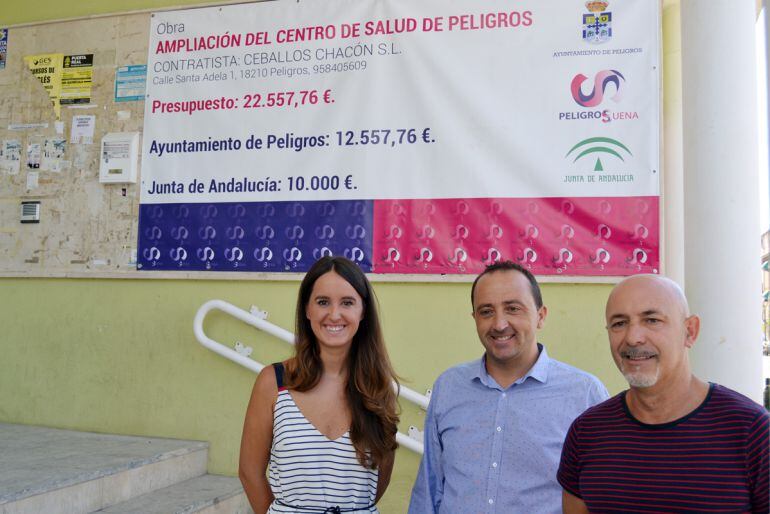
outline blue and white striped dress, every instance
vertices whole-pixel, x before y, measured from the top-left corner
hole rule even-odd
[[[377,492],[378,471],[365,468],[358,461],[355,450],[347,432],[336,440],[330,440],[313,426],[300,411],[288,390],[280,388],[274,411],[273,438],[269,468],[269,483],[275,499],[268,510],[268,514],[285,513],[300,514],[306,512],[323,513],[327,509],[339,506],[340,511],[358,514],[379,512],[373,505]]]

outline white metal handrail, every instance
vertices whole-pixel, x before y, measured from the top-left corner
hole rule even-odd
[[[215,299],[206,302],[198,310],[194,318],[193,327],[194,333],[197,339],[203,346],[220,355],[257,373],[266,366],[208,337],[203,330],[203,320],[211,310],[220,310],[240,320],[289,344],[294,345],[294,334],[253,314],[222,300]],[[401,397],[427,410],[429,400],[428,397],[402,385],[397,387],[394,382],[394,387]],[[397,432],[397,443],[421,455],[424,451],[422,442],[402,433]]]

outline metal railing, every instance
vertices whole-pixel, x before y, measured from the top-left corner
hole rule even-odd
[[[208,337],[203,330],[203,320],[211,310],[220,310],[259,330],[267,333],[289,344],[294,345],[294,334],[265,320],[266,315],[260,316],[257,309],[253,307],[252,312],[248,312],[222,300],[215,299],[206,302],[198,310],[194,318],[193,327],[194,333],[197,339],[203,346],[220,355],[257,373],[264,369],[264,365],[237,351]],[[427,409],[430,398],[402,385],[397,387],[394,382],[394,388],[401,397],[417,405],[423,409]],[[420,454],[423,454],[423,444],[421,438],[419,440],[411,436],[397,432],[397,442],[402,446]],[[419,436],[420,432],[413,427],[410,427],[410,432],[414,432]]]

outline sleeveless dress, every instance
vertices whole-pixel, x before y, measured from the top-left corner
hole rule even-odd
[[[268,514],[289,513],[295,514],[310,513],[326,513],[377,514],[379,510],[373,505],[376,496],[378,477],[378,471],[365,468],[359,462],[354,448],[347,432],[335,440],[331,440],[321,433],[306,419],[297,406],[288,390],[283,385],[283,365],[274,363],[279,392],[274,411],[273,434],[268,480],[275,499],[268,509]]]

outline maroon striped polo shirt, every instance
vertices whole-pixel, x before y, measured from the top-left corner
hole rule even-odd
[[[711,384],[706,399],[697,409],[679,420],[663,424],[649,425],[636,420],[628,410],[624,392],[586,411],[573,422],[564,445],[557,479],[565,490],[582,499],[592,513],[741,513],[770,514],[770,417],[764,408],[738,393],[719,385]]]

